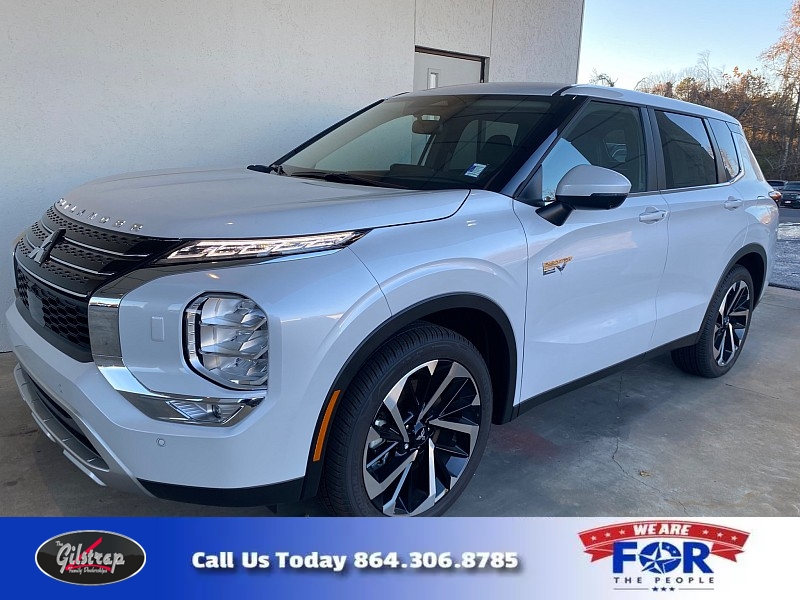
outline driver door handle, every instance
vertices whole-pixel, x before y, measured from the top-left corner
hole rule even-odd
[[[667,215],[667,211],[663,210],[656,209],[655,207],[649,206],[644,212],[639,215],[639,222],[650,224],[651,223],[655,223],[664,219]]]
[[[735,210],[743,205],[743,200],[730,196],[724,203],[724,208],[728,210]]]

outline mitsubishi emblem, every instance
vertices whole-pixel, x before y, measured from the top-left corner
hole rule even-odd
[[[67,229],[58,229],[49,234],[42,242],[40,246],[34,248],[27,257],[38,264],[41,265],[48,259],[51,251],[65,233]]]

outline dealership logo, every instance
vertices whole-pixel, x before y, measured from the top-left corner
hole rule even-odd
[[[144,548],[132,539],[115,533],[102,531],[76,531],[58,535],[44,542],[36,551],[36,564],[44,574],[63,582],[81,585],[101,585],[119,582],[134,576],[143,568],[146,558]]]
[[[711,524],[679,521],[640,521],[615,524],[581,532],[579,536],[584,546],[584,551],[591,556],[591,562],[610,558],[612,589],[663,592],[713,590],[715,583],[713,565],[716,557],[736,562],[749,536],[747,532]]]

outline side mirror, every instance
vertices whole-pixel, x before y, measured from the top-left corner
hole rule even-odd
[[[608,210],[619,207],[623,203],[630,191],[631,183],[626,177],[610,169],[589,165],[578,165],[567,172],[558,184],[556,191],[556,201],[544,207],[537,209],[537,214],[557,226],[562,226],[573,210]]]

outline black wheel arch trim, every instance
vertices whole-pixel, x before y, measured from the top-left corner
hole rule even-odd
[[[302,500],[316,496],[320,484],[330,429],[326,431],[320,459],[314,461],[314,452],[330,403],[335,402],[327,421],[329,425],[334,423],[340,404],[333,396],[338,389],[343,394],[364,363],[380,346],[416,321],[424,320],[428,316],[454,309],[468,309],[482,312],[497,324],[504,338],[507,349],[508,363],[507,368],[508,376],[505,382],[492,382],[494,389],[500,388],[505,391],[502,398],[496,398],[492,422],[503,423],[513,418],[517,371],[517,356],[516,337],[507,314],[493,301],[486,296],[470,293],[457,293],[438,296],[419,302],[391,316],[372,332],[347,359],[329,390],[319,413],[313,436],[310,443],[302,494]]]
[[[757,254],[762,261],[763,271],[759,282],[755,275],[751,270],[751,276],[755,287],[754,294],[753,308],[755,308],[759,302],[767,285],[766,276],[769,266],[767,254],[766,250],[759,244],[753,242],[742,247],[730,260],[720,275],[714,290],[717,290],[726,276],[735,265],[740,263],[741,259],[748,255]],[[746,264],[743,264],[744,267],[750,270]]]

